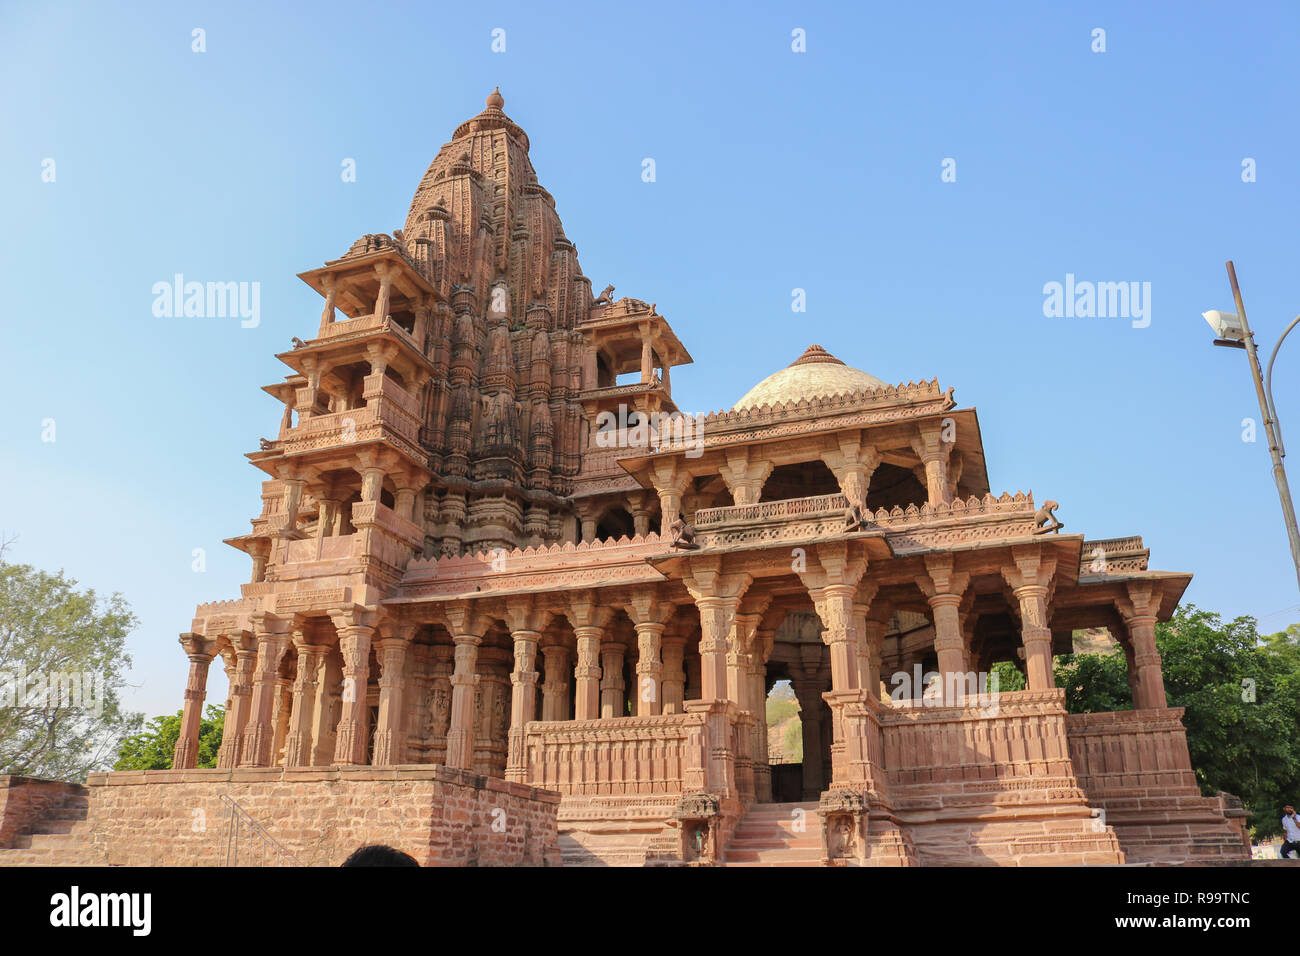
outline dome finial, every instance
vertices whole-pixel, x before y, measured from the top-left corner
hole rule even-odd
[[[486,106],[489,108],[502,109],[504,105],[504,98],[500,93],[498,84],[494,90],[486,99]]]

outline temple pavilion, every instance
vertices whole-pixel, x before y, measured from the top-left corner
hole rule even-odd
[[[482,112],[458,126],[419,180],[402,230],[368,236],[300,278],[323,297],[319,322],[279,355],[289,374],[264,388],[281,406],[278,431],[247,457],[265,476],[252,526],[227,542],[251,557],[251,577],[234,599],[201,605],[181,642],[191,663],[175,768],[193,768],[210,662],[222,664],[230,683],[219,768],[442,765],[560,793],[559,840],[567,863],[876,865],[1170,862],[1242,858],[1241,813],[1227,796],[1202,797],[1191,768],[1179,710],[1167,708],[1153,626],[1173,614],[1191,575],[1152,569],[1141,537],[1092,540],[1059,523],[1056,503],[990,487],[977,414],[934,379],[890,385],[813,344],[721,412],[685,416],[674,400],[670,370],[693,359],[655,303],[594,289],[529,158],[529,140],[494,91]],[[1071,652],[1074,631],[1104,627],[1127,659],[1133,709],[1071,716],[1054,681],[1053,656]],[[769,760],[768,692],[787,680],[798,700],[802,761]],[[1024,674],[1024,690],[989,692],[988,676],[1003,661]]]

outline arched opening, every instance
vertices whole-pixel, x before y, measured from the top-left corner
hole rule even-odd
[[[613,540],[624,536],[631,538],[634,534],[634,523],[632,515],[625,508],[616,505],[607,510],[597,522],[596,540]]]
[[[765,702],[768,763],[770,769],[772,798],[773,802],[798,802],[802,796],[803,737],[799,703],[792,687],[787,668],[779,664],[768,667],[768,681],[770,685]]]
[[[828,466],[820,459],[777,466],[773,469],[763,487],[760,499],[762,502],[792,499],[834,494],[840,491],[839,484]]]
[[[912,504],[919,506],[927,501],[928,493],[925,487],[909,469],[887,463],[881,463],[872,475],[868,490],[867,507],[873,511],[883,508],[887,510],[897,506],[904,508]]]

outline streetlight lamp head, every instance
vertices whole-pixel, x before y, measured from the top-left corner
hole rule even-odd
[[[1224,312],[1217,310],[1210,310],[1202,313],[1204,318],[1214,331],[1217,338],[1232,341],[1240,341],[1244,339],[1244,332],[1240,318],[1237,314]]]

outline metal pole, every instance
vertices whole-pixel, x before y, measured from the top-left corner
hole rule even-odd
[[[1226,264],[1237,312],[1241,322],[1246,349],[1269,444],[1274,476],[1282,506],[1290,544],[1291,553],[1296,570],[1298,587],[1300,584],[1300,533],[1283,463],[1270,402],[1266,393],[1255,344],[1248,322],[1233,263],[1230,259]]]

